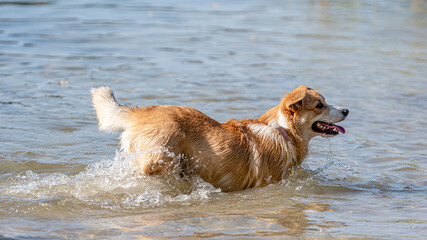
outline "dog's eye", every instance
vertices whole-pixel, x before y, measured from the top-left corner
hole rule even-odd
[[[319,102],[316,107],[316,108],[320,109],[323,108],[324,104],[323,106],[323,103]]]

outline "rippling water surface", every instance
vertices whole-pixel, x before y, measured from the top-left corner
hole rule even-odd
[[[176,238],[253,238],[258,239],[309,238],[328,238],[421,239],[427,235],[427,141],[426,137],[427,71],[427,4],[424,0],[402,1],[191,1],[96,1],[92,0],[58,1],[0,1],[0,238],[95,238],[99,239]],[[282,182],[261,188],[224,194],[198,178],[183,181],[174,176],[146,178],[134,173],[129,163],[133,156],[118,151],[117,136],[99,133],[88,89],[105,84],[113,88],[120,103],[140,105],[167,104],[192,106],[220,121],[232,118],[256,118],[279,102],[282,96],[300,84],[306,84],[322,92],[328,102],[348,107],[351,113],[343,125],[348,132],[332,139],[312,139],[309,156],[302,167],[294,170]]]

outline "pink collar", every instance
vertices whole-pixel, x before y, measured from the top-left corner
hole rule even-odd
[[[286,142],[290,141],[290,139],[286,131],[283,127],[280,126],[278,129],[282,136]]]

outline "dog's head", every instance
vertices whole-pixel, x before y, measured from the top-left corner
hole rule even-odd
[[[287,120],[288,127],[292,128],[297,134],[301,136],[307,141],[311,140],[314,136],[332,137],[338,135],[340,132],[345,134],[345,130],[343,127],[333,124],[344,120],[350,111],[340,107],[329,105],[325,102],[325,98],[321,94],[314,90],[303,85],[301,85],[284,97],[280,105],[280,110]]]

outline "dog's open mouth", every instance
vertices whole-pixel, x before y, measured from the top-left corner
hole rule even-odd
[[[316,121],[312,126],[313,131],[326,134],[333,135],[338,135],[340,131],[343,135],[345,133],[345,129],[343,127],[336,125],[332,123],[328,123],[320,121]]]

